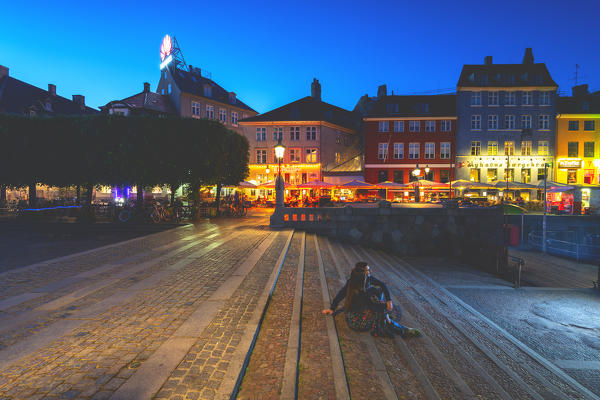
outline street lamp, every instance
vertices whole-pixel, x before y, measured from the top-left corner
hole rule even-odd
[[[412,171],[413,176],[416,178],[415,189],[415,201],[416,203],[420,202],[420,197],[419,186],[418,182],[421,171],[419,168],[418,164],[416,164],[416,168]]]
[[[268,183],[269,179],[269,176],[270,170],[268,166],[267,166],[265,170],[266,176],[266,180]]]
[[[276,187],[276,208],[283,207],[284,203],[283,193],[284,187],[283,179],[281,175],[281,163],[282,163],[285,151],[285,147],[282,143],[282,139],[280,135],[277,146],[276,144],[275,149],[275,155],[277,159],[278,163],[278,176],[277,174],[275,189]]]

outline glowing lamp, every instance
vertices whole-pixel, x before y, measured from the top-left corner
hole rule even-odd
[[[593,165],[597,168],[600,168],[600,159],[594,159],[593,161]]]
[[[430,169],[428,165],[427,165],[425,169],[425,173],[428,174],[430,171]]]
[[[418,165],[412,172],[412,173],[415,177],[419,176],[421,171],[420,170],[418,167]]]
[[[281,159],[279,160],[283,159],[285,151],[285,147],[281,142],[281,138],[280,138],[277,145],[274,147],[275,151],[276,158]]]

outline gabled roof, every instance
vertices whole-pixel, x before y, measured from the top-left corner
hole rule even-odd
[[[547,86],[559,87],[553,80],[544,62],[532,64],[494,64],[472,65],[464,65],[457,86],[460,87],[515,87]]]
[[[234,101],[231,101],[230,97],[230,93],[209,78],[203,77],[197,68],[194,72],[187,71],[176,67],[172,65],[169,69],[177,87],[183,92],[210,99],[226,104],[251,111],[257,112],[236,97]],[[206,85],[210,85],[211,89],[211,97],[205,96],[204,87]]]
[[[61,96],[56,95],[52,95],[47,91],[34,86],[9,76],[4,76],[0,81],[0,113],[15,114],[29,114],[34,111],[38,115],[73,115],[94,114],[99,111],[86,106],[81,106],[77,103]]]
[[[273,122],[296,121],[323,121],[349,129],[356,130],[356,117],[354,113],[336,106],[326,103],[317,98],[307,96],[291,103],[262,114],[241,120],[240,123],[247,122]]]
[[[559,97],[557,100],[557,114],[600,114],[600,92],[596,92],[594,93],[581,96],[565,97]]]
[[[402,117],[445,117],[456,116],[456,95],[452,94],[446,95],[408,95],[404,96],[398,95],[383,96],[376,100],[366,117],[367,118]]]
[[[161,95],[157,93],[148,91],[139,93],[121,100],[111,101],[104,106],[100,107],[103,111],[107,111],[107,109],[118,104],[122,104],[133,110],[136,109],[140,110],[145,109],[153,112],[171,114],[177,115],[177,112],[169,96],[167,95]]]

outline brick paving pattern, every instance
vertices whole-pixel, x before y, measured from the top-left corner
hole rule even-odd
[[[323,306],[317,256],[314,241],[314,235],[307,235],[306,246],[303,300],[302,309],[302,326],[301,345],[300,366],[298,382],[298,397],[302,399],[335,399],[335,391],[331,357],[328,340],[325,318],[329,318],[321,314]]]
[[[300,234],[294,234],[289,251],[282,268],[259,334],[238,395],[238,399],[277,399],[280,394],[282,383],[292,310],[301,239]]]

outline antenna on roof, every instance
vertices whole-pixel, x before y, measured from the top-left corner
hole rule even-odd
[[[586,77],[578,71],[582,68],[577,64],[575,64],[575,72],[573,78],[570,79],[575,82],[575,86],[578,86],[580,80]]]
[[[180,48],[177,40],[175,36],[173,36],[173,46],[171,54],[173,55],[173,59],[177,61],[175,65],[179,68],[183,70],[188,70],[188,67],[183,56],[182,52]]]

